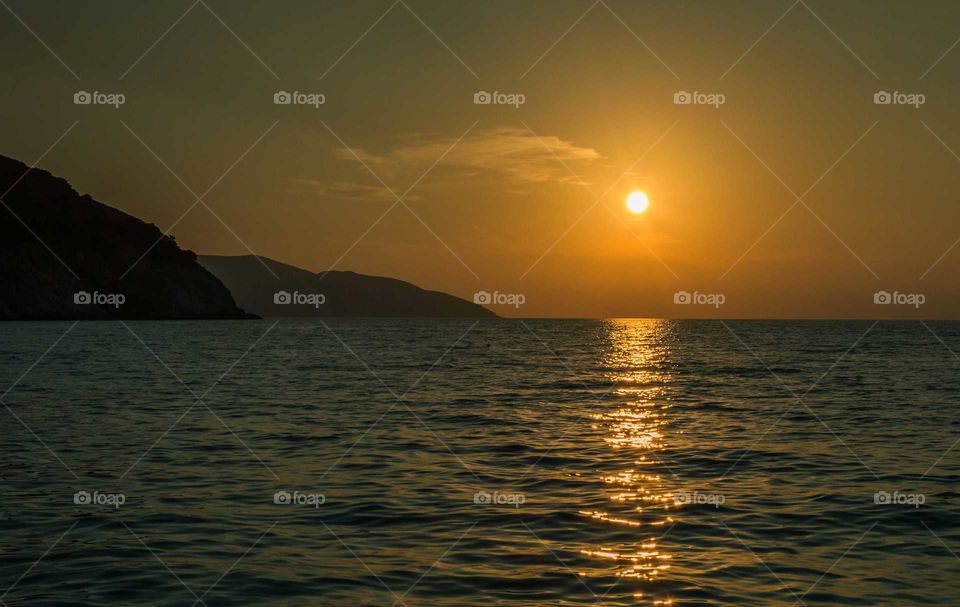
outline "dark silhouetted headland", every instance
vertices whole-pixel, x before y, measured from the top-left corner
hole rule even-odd
[[[449,317],[490,318],[497,317],[494,313],[472,302],[441,292],[424,290],[410,283],[395,279],[364,275],[346,271],[333,271],[318,274],[267,258],[248,256],[199,256],[200,263],[222,281],[230,290],[239,305],[249,312],[272,317],[310,316],[357,317]]]
[[[181,249],[173,238],[164,236],[159,228],[77,192],[65,180],[0,155],[0,191],[5,209],[0,207],[0,319],[230,319],[250,317],[234,303],[231,293],[218,279],[198,264],[194,252]]]

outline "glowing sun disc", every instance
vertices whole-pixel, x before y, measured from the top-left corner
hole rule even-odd
[[[649,205],[649,200],[646,194],[641,191],[634,191],[629,194],[626,200],[626,206],[631,213],[640,214],[646,211]]]

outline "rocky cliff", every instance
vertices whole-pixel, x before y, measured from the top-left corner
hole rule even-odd
[[[194,252],[181,249],[171,237],[164,236],[159,228],[76,192],[65,180],[7,157],[0,156],[0,279],[0,319],[204,319],[249,317],[235,303],[227,287],[200,265]]]

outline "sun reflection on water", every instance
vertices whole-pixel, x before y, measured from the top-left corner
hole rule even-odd
[[[667,396],[669,377],[661,363],[667,354],[664,337],[670,326],[664,321],[627,321],[609,321],[606,327],[611,347],[601,363],[614,387],[607,401],[617,404],[593,415],[594,427],[603,432],[605,442],[619,454],[630,460],[630,467],[609,472],[602,477],[611,506],[602,510],[584,510],[579,513],[600,523],[636,529],[635,540],[582,549],[582,554],[601,563],[613,564],[613,570],[598,567],[593,575],[615,576],[645,582],[644,589],[670,571],[672,555],[666,553],[658,541],[675,521],[670,512],[676,508],[674,495],[663,475],[670,475],[655,455],[666,447],[669,406]],[[652,601],[653,605],[671,605],[673,600],[660,598]],[[653,598],[639,592],[632,595],[638,599]]]

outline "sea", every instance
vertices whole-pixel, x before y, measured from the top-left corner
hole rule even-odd
[[[269,319],[258,321],[6,322],[0,326],[0,606],[156,605],[405,606],[713,606],[960,605],[960,324],[951,322],[827,321]]]

